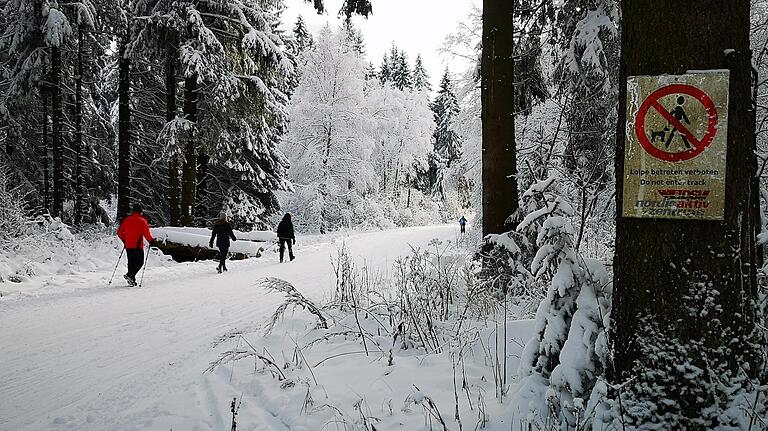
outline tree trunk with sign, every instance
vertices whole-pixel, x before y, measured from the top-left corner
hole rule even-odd
[[[611,341],[613,352],[612,383],[623,384],[614,395],[619,397],[622,425],[662,423],[669,429],[712,429],[732,424],[732,419],[722,413],[738,403],[737,395],[752,390],[749,380],[759,378],[764,369],[760,353],[762,339],[758,327],[756,270],[758,263],[755,240],[759,225],[755,148],[755,114],[752,103],[749,34],[749,0],[701,0],[695,3],[696,14],[691,12],[692,2],[660,2],[653,0],[622,0],[623,36],[616,167],[617,179],[617,223]],[[690,70],[720,70],[730,70],[727,131],[723,123],[716,133],[727,133],[726,181],[723,220],[691,220],[623,217],[625,179],[625,142],[635,130],[636,118],[627,118],[627,77],[646,75],[681,75]]]
[[[514,228],[506,223],[507,218],[518,210],[518,202],[514,115],[514,29],[513,22],[514,2],[506,0],[483,0],[483,45],[481,67],[482,113],[482,179],[483,235],[499,234]]]

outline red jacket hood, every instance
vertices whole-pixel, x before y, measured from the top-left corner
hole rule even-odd
[[[120,239],[124,242],[126,249],[135,249],[144,247],[144,239],[151,241],[153,240],[147,220],[144,216],[139,213],[135,212],[125,218],[118,229],[117,234]]]

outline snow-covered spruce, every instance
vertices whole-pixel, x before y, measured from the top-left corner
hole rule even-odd
[[[141,18],[136,20],[126,55],[139,58],[150,52],[156,61],[176,61],[184,78],[185,103],[183,111],[167,122],[159,136],[164,146],[162,153],[164,160],[175,159],[180,167],[191,161],[190,154],[197,153],[202,175],[196,191],[195,213],[198,219],[209,220],[222,209],[232,214],[234,227],[247,230],[267,227],[269,218],[279,209],[276,192],[291,189],[286,177],[288,161],[276,146],[287,127],[287,108],[295,66],[292,57],[282,37],[276,30],[278,20],[274,13],[274,5],[256,0],[218,0],[204,3],[185,2],[135,2],[133,14]],[[177,59],[166,59],[167,39],[178,41]],[[196,186],[182,183],[182,195],[185,188]]]
[[[607,368],[608,352],[607,328],[610,316],[611,287],[608,274],[600,262],[582,257],[574,248],[575,231],[569,219],[573,211],[572,207],[557,196],[544,192],[554,180],[550,179],[533,185],[525,195],[540,193],[546,196],[542,207],[525,217],[517,229],[523,231],[537,220],[543,219],[537,239],[538,250],[531,264],[531,273],[549,282],[546,298],[542,301],[536,314],[536,336],[529,342],[524,350],[519,371],[522,380],[507,413],[519,423],[515,427],[552,425],[557,429],[574,429],[595,424],[593,429],[600,430],[602,421],[611,419],[606,414],[604,377]]]

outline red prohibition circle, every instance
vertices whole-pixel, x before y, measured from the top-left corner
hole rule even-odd
[[[714,103],[710,97],[702,90],[693,86],[684,84],[673,84],[658,89],[647,97],[638,110],[635,125],[635,133],[641,145],[646,152],[658,159],[670,162],[677,162],[689,160],[701,154],[713,141],[717,133],[718,113]],[[676,119],[669,114],[659,101],[663,97],[673,94],[686,95],[700,102],[704,107],[708,115],[708,125],[707,130],[703,138],[699,139],[693,135],[689,130]],[[689,141],[693,144],[693,148],[680,152],[674,153],[665,151],[653,145],[648,138],[645,131],[646,116],[651,107],[655,109],[673,125],[678,132],[687,137]]]

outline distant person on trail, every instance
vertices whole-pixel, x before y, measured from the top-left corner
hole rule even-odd
[[[123,220],[117,232],[118,237],[123,241],[128,262],[128,272],[123,276],[131,287],[137,285],[135,277],[144,264],[144,238],[152,245],[154,241],[150,231],[147,219],[143,215],[143,210],[141,204],[133,204],[132,213]]]
[[[218,273],[222,273],[222,271],[227,271],[226,264],[226,260],[228,256],[228,252],[230,247],[230,240],[235,241],[237,240],[233,232],[232,226],[228,221],[228,214],[223,210],[219,215],[219,217],[212,229],[212,233],[209,245],[211,249],[213,247],[214,239],[216,239],[216,244],[219,250],[219,264],[217,268]]]
[[[465,234],[466,232],[466,228],[467,220],[462,214],[462,216],[459,220],[461,234]]]
[[[291,246],[295,244],[295,235],[290,213],[286,213],[277,228],[277,234],[279,241],[280,262],[283,263],[284,259],[285,246],[287,243],[290,261],[294,260],[294,255]]]

